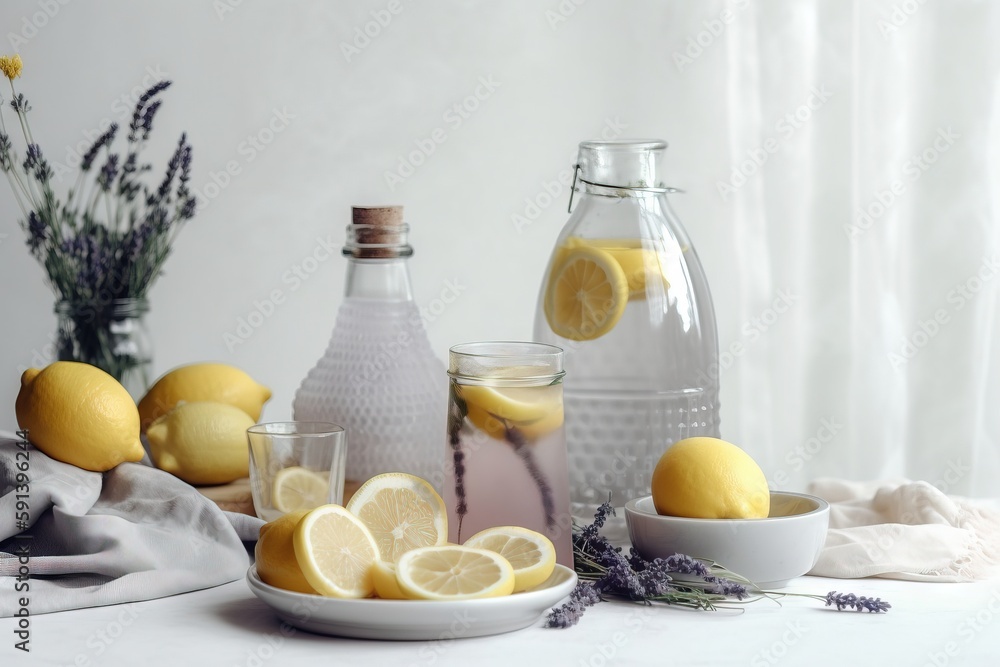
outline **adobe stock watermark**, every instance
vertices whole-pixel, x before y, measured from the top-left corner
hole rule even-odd
[[[288,288],[275,288],[262,298],[254,300],[250,311],[244,316],[238,317],[235,328],[231,331],[224,332],[222,338],[229,352],[233,353],[237,347],[244,343],[273,316],[287,300],[289,295],[299,290],[304,283],[309,280],[330,257],[339,254],[340,245],[334,243],[329,233],[325,238],[317,237],[314,249],[282,273],[280,280]]]
[[[737,15],[730,7],[721,11],[718,16],[710,19],[702,20],[703,29],[688,37],[683,50],[675,50],[672,54],[673,61],[679,73],[683,73],[685,68],[690,66],[723,35],[729,25],[735,21]],[[741,11],[746,9],[750,5],[749,0],[733,0],[734,9]]]
[[[425,330],[449,309],[468,288],[455,278],[446,280],[438,296],[431,300],[426,305],[419,308],[417,313],[409,323],[409,327],[400,328],[394,339],[379,344],[379,351],[363,359],[363,367],[351,380],[357,385],[365,385],[377,381],[387,371],[394,367],[397,361],[419,338],[415,337],[414,332]]]
[[[649,607],[643,606],[628,612],[623,621],[624,630],[618,630],[594,643],[594,652],[588,657],[580,659],[576,664],[586,667],[607,667],[617,664],[621,661],[620,653],[647,625],[653,613]]]
[[[1000,256],[993,255],[983,258],[974,274],[954,286],[946,296],[946,301],[950,308],[938,307],[928,319],[918,319],[916,328],[902,338],[896,348],[887,352],[887,359],[894,371],[898,371],[908,365],[952,320],[953,314],[960,311],[980,293],[988,283],[992,281],[1000,270]]]
[[[768,307],[764,308],[759,314],[744,322],[740,329],[741,339],[734,341],[725,349],[720,349],[719,361],[710,365],[707,369],[699,370],[699,381],[706,386],[711,386],[718,382],[724,372],[733,366],[739,358],[778,322],[780,318],[791,310],[799,302],[799,297],[788,289],[780,289]]]
[[[891,35],[909,22],[909,21],[928,0],[904,0],[893,5],[891,10],[885,18],[880,18],[875,22],[884,40],[888,41]]]
[[[273,109],[271,117],[254,133],[249,135],[236,146],[236,153],[239,159],[229,159],[220,171],[209,170],[208,181],[200,188],[193,189],[199,213],[203,212],[232,182],[234,178],[241,174],[245,166],[253,162],[274,141],[276,137],[287,129],[296,116],[283,107],[282,109]]]
[[[410,663],[410,667],[421,667],[425,665],[433,665],[449,649],[451,641],[468,635],[473,625],[478,619],[467,609],[460,612],[456,611],[452,615],[453,619],[446,630],[441,631],[437,638],[426,642],[417,652],[419,660]]]
[[[278,632],[261,634],[261,641],[254,647],[246,650],[246,656],[242,663],[235,663],[235,665],[241,665],[245,667],[260,667],[272,659],[283,646],[286,639],[297,633],[297,629],[286,622],[281,621]]]
[[[85,645],[88,651],[81,651],[75,656],[72,664],[77,667],[90,667],[102,664],[100,658],[116,643],[137,620],[140,616],[139,609],[135,604],[127,604],[120,607],[116,617],[94,631],[86,638]]]
[[[114,99],[110,106],[110,115],[102,118],[94,129],[83,130],[83,139],[66,147],[65,155],[62,161],[50,161],[55,181],[61,182],[64,176],[71,174],[82,165],[83,157],[97,138],[104,134],[115,121],[122,127],[130,122],[136,102],[153,85],[168,78],[169,74],[158,65],[146,67],[140,82]]]
[[[842,227],[849,241],[855,241],[874,226],[876,222],[883,218],[893,204],[908,191],[907,182],[901,179],[895,179],[887,188],[878,190],[870,202],[857,210],[853,222]],[[951,148],[961,136],[950,127],[937,127],[937,133],[930,145],[904,162],[901,168],[902,174],[911,184],[917,181],[937,162],[939,158]]]
[[[801,620],[786,621],[784,632],[768,646],[756,653],[751,660],[751,667],[769,667],[777,664],[789,654],[791,648],[795,646],[809,629],[802,625]]]
[[[341,52],[348,64],[353,58],[359,55],[370,46],[372,42],[383,34],[393,21],[405,8],[401,0],[389,0],[384,7],[370,12],[371,19],[367,21],[362,25],[356,26],[352,32],[351,42],[341,41],[339,45]]]
[[[789,483],[789,469],[794,472],[799,472],[813,459],[844,430],[845,426],[836,416],[821,417],[820,424],[814,434],[801,443],[797,443],[794,447],[787,452],[783,460],[784,466],[773,473],[767,486],[771,489],[782,489]]]
[[[586,0],[560,0],[555,10],[550,9],[546,10],[544,16],[551,30],[554,31],[558,28],[560,24],[564,23],[582,6],[588,1]]]
[[[402,184],[433,156],[439,146],[445,143],[449,138],[449,133],[459,129],[503,84],[495,80],[491,74],[479,77],[478,84],[470,94],[449,106],[442,115],[442,120],[447,127],[436,127],[425,136],[413,140],[415,149],[407,153],[398,156],[396,170],[385,170],[384,179],[391,192],[395,191],[396,187]]]
[[[887,524],[884,530],[880,531],[877,538],[874,542],[868,541],[863,544],[864,552],[874,561],[883,561],[887,555],[894,549],[898,540],[904,531],[904,526],[927,523],[914,509],[905,509],[899,515],[895,523]],[[959,458],[947,460],[947,467],[934,482],[919,481],[915,483],[932,486],[942,494],[947,494],[955,488],[971,471],[971,467],[965,464],[963,460]]]
[[[793,110],[783,115],[775,124],[775,131],[781,139],[772,136],[765,139],[761,146],[746,151],[747,157],[734,167],[726,181],[717,180],[716,187],[723,202],[728,202],[729,197],[756,175],[772,156],[782,148],[782,142],[786,142],[813,117],[814,113],[823,107],[834,94],[823,85],[811,88],[804,102]]]
[[[993,588],[986,604],[972,615],[966,617],[955,627],[955,633],[964,643],[954,640],[947,641],[940,650],[927,653],[927,660],[922,667],[946,667],[951,664],[952,660],[960,656],[963,646],[967,646],[990,628],[1000,617],[1000,588]],[[993,630],[992,637],[996,636],[996,630]]]
[[[220,22],[225,21],[226,15],[234,12],[243,4],[243,0],[214,0],[212,6]]]
[[[61,10],[65,6],[69,4],[72,0],[39,0],[36,4],[38,10],[22,17],[19,33],[9,32],[7,36],[12,51],[18,51],[38,34]]]
[[[517,234],[522,234],[526,228],[535,223],[544,211],[548,209],[552,204],[560,201],[562,196],[572,185],[575,167],[570,166],[558,172],[552,180],[543,180],[540,184],[540,190],[534,196],[526,197],[524,201],[525,205],[521,212],[512,214],[511,221]],[[599,135],[602,140],[608,141],[619,137],[629,126],[617,116],[606,119]]]

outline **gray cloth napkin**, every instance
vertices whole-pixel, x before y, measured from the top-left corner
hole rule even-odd
[[[0,438],[0,617],[11,617],[20,607],[20,598],[29,597],[30,614],[147,600],[215,586],[244,577],[250,563],[245,541],[256,541],[262,521],[250,516],[224,512],[186,483],[165,472],[137,463],[124,463],[103,474],[91,472],[54,460],[28,444],[26,462],[16,440]],[[29,589],[17,591],[15,585],[22,564],[30,570]],[[28,476],[28,499],[18,498],[26,489],[16,486],[19,464]],[[20,523],[22,511],[28,511],[27,528]],[[28,510],[18,510],[18,501],[27,501]]]

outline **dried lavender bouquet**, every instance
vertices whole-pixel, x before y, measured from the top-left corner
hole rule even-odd
[[[127,142],[122,152],[111,149],[120,127],[112,122],[82,156],[74,185],[63,197],[54,187],[57,174],[34,137],[28,119],[31,108],[26,97],[15,90],[14,80],[22,74],[22,61],[17,55],[0,57],[0,70],[10,83],[12,97],[10,103],[25,144],[23,161],[18,155],[2,113],[0,117],[0,168],[8,179],[21,214],[18,220],[26,235],[28,249],[44,268],[57,301],[60,318],[59,356],[95,364],[120,379],[138,360],[116,352],[108,321],[113,304],[140,299],[144,310],[146,294],[161,271],[177,232],[195,213],[195,196],[190,187],[192,149],[182,133],[159,185],[151,188],[142,182],[142,176],[153,168],[139,159],[150,135],[155,116],[162,102],[156,97],[172,84],[168,80],[155,83],[138,98],[128,127]]]
[[[564,628],[575,626],[587,608],[609,597],[626,599],[647,604],[655,602],[703,610],[714,610],[761,599],[790,595],[817,599],[841,611],[847,609],[874,613],[887,612],[892,606],[881,599],[831,592],[825,596],[762,591],[751,582],[711,561],[705,561],[681,554],[675,554],[665,559],[645,560],[633,548],[627,557],[599,533],[608,517],[615,513],[610,500],[599,507],[592,523],[573,532],[575,568],[579,577],[579,582],[566,603],[550,612],[545,627]]]

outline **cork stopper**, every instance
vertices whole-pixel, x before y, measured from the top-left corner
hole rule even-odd
[[[378,226],[395,225],[397,226],[403,224],[403,206],[367,207],[353,206],[352,209],[352,223],[356,224]]]
[[[390,258],[410,256],[413,250],[407,243],[407,234],[409,227],[403,220],[403,206],[365,207],[356,205],[352,209],[352,223],[347,230],[347,243],[343,254],[359,258]]]

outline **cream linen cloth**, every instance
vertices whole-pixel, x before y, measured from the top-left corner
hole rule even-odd
[[[146,600],[215,586],[244,577],[250,561],[245,541],[256,541],[261,521],[253,517],[224,512],[188,484],[163,471],[137,463],[124,463],[103,474],[91,472],[54,460],[28,444],[27,463],[15,440],[0,438],[0,618],[15,614],[21,597],[27,597],[31,614]],[[17,487],[19,467],[27,468],[28,490]],[[28,505],[26,525],[22,525],[18,501]],[[31,571],[26,583],[17,579],[22,564]]]
[[[824,548],[817,563],[809,574],[837,578],[879,577],[928,582],[956,582],[986,579],[1000,575],[1000,510],[982,501],[946,495],[928,482],[903,480],[889,481],[854,482],[823,477],[811,483],[808,492],[831,503],[830,527]]]

